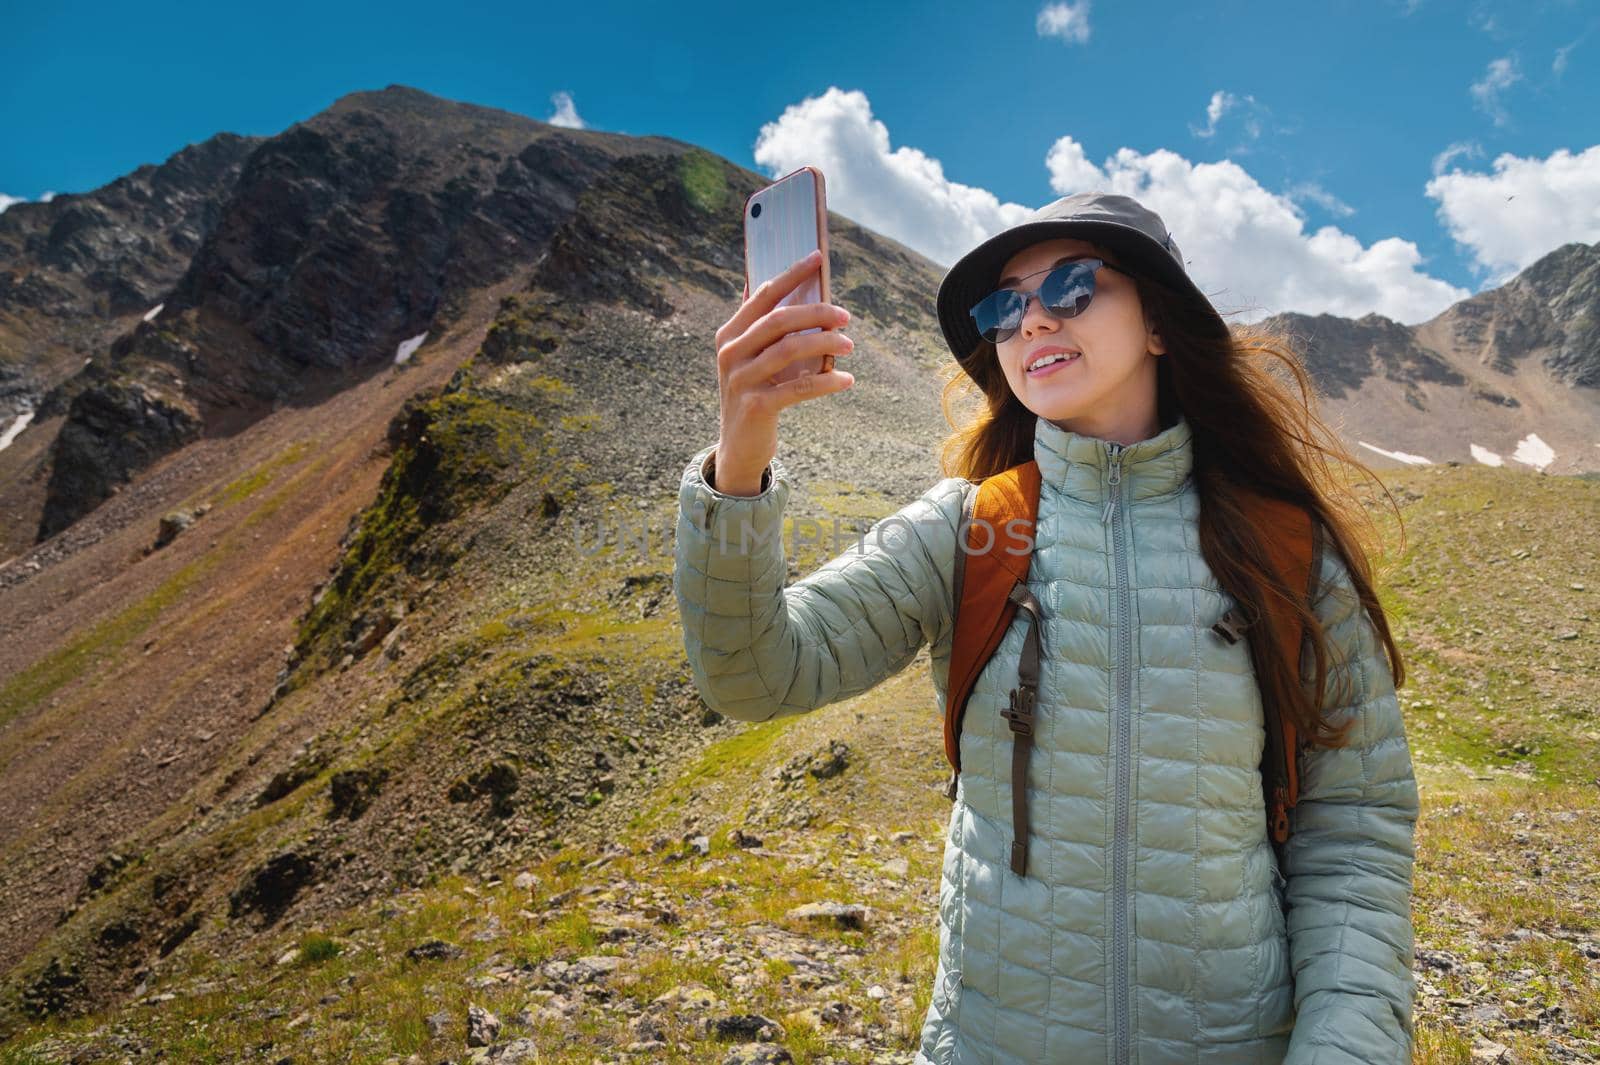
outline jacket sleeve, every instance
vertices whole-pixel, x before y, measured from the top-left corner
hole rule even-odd
[[[776,457],[764,476],[759,496],[728,496],[707,483],[708,468],[714,481],[714,445],[697,452],[681,476],[676,534],[674,584],[688,660],[701,695],[710,707],[734,719],[757,721],[810,711],[867,690],[906,667],[924,643],[937,643],[950,624],[953,572],[965,480],[947,477],[910,504],[864,531],[798,522],[793,533],[844,548],[839,554],[787,589],[782,516],[792,481]]]
[[[1313,747],[1302,755],[1300,798],[1291,812],[1291,834],[1285,849],[1287,926],[1297,1016],[1284,1065],[1400,1065],[1411,1061],[1414,977],[1411,902],[1415,824],[1420,806],[1408,743],[1387,660],[1374,627],[1359,602],[1344,562],[1332,548],[1323,553],[1315,610],[1334,646],[1326,698],[1335,722],[1355,716],[1348,747]]]

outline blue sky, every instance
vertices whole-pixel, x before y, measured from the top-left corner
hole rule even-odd
[[[7,116],[0,203],[92,189],[220,131],[270,136],[349,92],[402,83],[446,97],[601,130],[675,136],[774,177],[809,162],[828,175],[830,207],[947,264],[980,240],[1060,195],[1093,187],[1134,194],[1165,217],[1203,288],[1241,321],[1282,309],[1423,320],[1569,240],[1600,241],[1600,5],[1576,0],[1374,0],[1364,3],[960,3],[819,5],[777,21],[750,4],[419,5],[395,0],[386,4],[162,5],[39,4],[15,8],[0,39],[0,107]]]

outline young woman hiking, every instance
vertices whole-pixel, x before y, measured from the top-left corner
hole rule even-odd
[[[1410,895],[1418,798],[1395,688],[1403,671],[1356,531],[1361,509],[1331,471],[1353,460],[1312,411],[1305,375],[1291,353],[1268,337],[1231,331],[1189,278],[1162,219],[1129,197],[1090,192],[1058,200],[967,253],[942,280],[937,301],[944,338],[985,404],[946,446],[947,476],[840,556],[786,589],[781,520],[791,481],[776,455],[779,411],[854,383],[844,370],[772,387],[768,379],[792,359],[850,349],[840,332],[788,333],[847,320],[836,306],[775,306],[817,263],[809,260],[748,296],[716,336],[722,410],[719,442],[695,454],[682,475],[674,579],[689,662],[708,705],[750,722],[805,712],[864,691],[904,668],[927,643],[941,712],[949,684],[957,555],[969,543],[961,506],[972,484],[1033,459],[1041,480],[1027,584],[1032,610],[1018,610],[967,697],[939,894],[940,948],[916,1065],[1037,1065],[1041,1063],[1375,1065],[1410,1061],[1412,996]],[[1307,633],[1302,680],[1288,661],[1257,671],[1244,639],[1225,640],[1212,626],[1231,608],[1258,619],[1273,595],[1288,599],[1263,546],[1280,533],[1246,503],[1251,493],[1308,510],[1321,535],[1311,598],[1297,608]],[[1261,774],[1268,708],[1283,708],[1307,739],[1281,867],[1269,837]],[[1038,616],[1039,681],[1026,773],[1026,871],[1015,872],[1009,694],[1018,684],[1030,614]],[[1275,361],[1302,386],[1298,397],[1267,366]]]

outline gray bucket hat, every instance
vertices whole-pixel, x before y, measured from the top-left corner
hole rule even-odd
[[[1129,196],[1099,192],[1084,192],[1063,197],[1033,212],[1019,223],[985,240],[955,263],[941,281],[936,300],[938,320],[950,350],[964,367],[982,339],[969,310],[997,287],[1000,270],[1015,253],[1039,241],[1071,236],[1093,242],[1113,253],[1128,273],[1164,286],[1194,304],[1196,310],[1212,318],[1220,334],[1229,331],[1219,314],[1189,276],[1180,249],[1160,216]]]

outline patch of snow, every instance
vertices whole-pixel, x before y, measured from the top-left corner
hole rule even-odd
[[[1394,451],[1389,451],[1361,441],[1357,441],[1359,445],[1377,453],[1403,463],[1414,465],[1421,465],[1432,464],[1432,460],[1423,456]]]
[[[1511,457],[1516,461],[1535,467],[1541,471],[1552,462],[1555,456],[1554,450],[1535,433],[1531,433],[1519,441]]]
[[[15,417],[10,426],[0,433],[0,450],[2,450],[11,444],[11,443],[31,421],[35,412],[30,409],[23,411]]]
[[[164,302],[157,305],[146,313],[143,317],[143,321],[147,322],[153,320],[161,311],[164,307]]]
[[[1503,460],[1500,455],[1476,444],[1470,444],[1471,456],[1477,461],[1485,465],[1496,467],[1503,466]]]
[[[428,334],[425,332],[404,341],[398,346],[394,360],[396,366],[405,363],[425,340]]]

